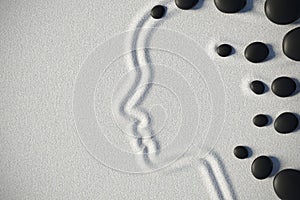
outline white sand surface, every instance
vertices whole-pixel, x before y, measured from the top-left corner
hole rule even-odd
[[[32,199],[173,199],[228,200],[279,199],[273,191],[272,180],[277,171],[288,167],[300,169],[299,148],[299,130],[284,137],[275,131],[272,124],[263,128],[257,128],[252,123],[253,116],[260,113],[268,114],[273,120],[284,111],[300,113],[300,94],[287,99],[279,99],[270,91],[258,97],[252,93],[248,85],[254,79],[263,80],[269,87],[275,78],[282,75],[300,79],[299,63],[289,60],[281,50],[282,38],[295,24],[283,26],[274,25],[265,17],[262,0],[250,1],[243,13],[225,14],[217,10],[212,0],[205,0],[191,10],[181,10],[176,7],[174,1],[138,0],[123,1],[115,0],[51,0],[14,1],[4,0],[0,2],[0,91],[0,199],[7,200]],[[261,41],[269,45],[271,52],[268,61],[258,64],[249,63],[243,56],[244,48],[253,41]],[[260,155],[272,156],[275,170],[269,178],[258,182],[251,173],[251,162]],[[251,149],[251,157],[242,161],[233,156],[233,148],[238,145],[245,145]],[[221,43],[231,44],[236,51],[228,58],[220,58],[214,50]],[[157,4],[165,5],[168,11],[162,19],[156,20],[150,17],[150,9]]]

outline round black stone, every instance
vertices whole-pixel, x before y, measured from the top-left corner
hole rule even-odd
[[[232,52],[232,46],[231,46],[228,44],[223,44],[217,47],[217,51],[218,55],[222,57],[226,57],[230,55]]]
[[[299,122],[297,116],[295,114],[288,112],[284,112],[286,113],[283,113],[277,117],[274,123],[274,127],[277,132],[284,134],[293,132],[298,126]]]
[[[275,177],[273,181],[273,185],[275,192],[280,199],[289,200],[299,200],[300,198],[300,171],[293,169],[287,169],[280,171]]]
[[[192,8],[200,1],[198,0],[175,0],[175,4],[176,4],[178,8],[185,10],[187,10]]]
[[[214,0],[216,6],[218,10],[219,10],[224,13],[234,13],[238,12],[244,8],[247,2],[246,0]]]
[[[151,11],[151,15],[154,19],[158,19],[162,18],[165,14],[165,7],[161,5],[156,5],[158,6],[153,7]]]
[[[267,58],[269,54],[269,50],[266,44],[265,44],[261,42],[256,42],[252,43],[246,47],[244,54],[247,60],[254,63],[258,63],[263,61]]]
[[[263,82],[256,80],[250,83],[250,88],[254,93],[259,95],[264,93],[265,89],[265,86]]]
[[[258,127],[262,127],[267,125],[268,123],[268,117],[266,115],[260,114],[258,115],[256,115],[253,119],[254,126],[255,125]]]
[[[264,179],[268,177],[271,173],[273,169],[273,165],[272,161],[269,157],[265,156],[261,156],[257,158],[253,161],[251,168],[252,173],[255,178],[260,179]]]
[[[288,77],[280,77],[276,79],[272,82],[271,88],[273,92],[273,93],[280,97],[287,97],[291,95],[295,92],[296,88],[296,84],[294,80]]]
[[[246,147],[242,146],[238,146],[234,148],[234,154],[236,157],[240,159],[244,159],[248,157],[248,151]]]
[[[300,27],[299,27],[290,31],[284,36],[283,43],[282,45],[284,54],[291,59],[296,61],[300,61]]]
[[[300,16],[300,1],[298,0],[266,0],[265,5],[265,13],[268,19],[274,23],[282,25],[291,23],[297,20]]]

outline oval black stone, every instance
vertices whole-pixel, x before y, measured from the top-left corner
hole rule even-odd
[[[256,80],[250,83],[250,88],[254,93],[259,95],[264,93],[265,89],[265,86],[263,82]]]
[[[254,126],[255,125],[259,127],[262,127],[267,125],[268,123],[268,117],[266,115],[260,114],[258,115],[256,115],[253,119]]]
[[[266,0],[265,5],[265,13],[268,19],[274,23],[282,25],[291,23],[297,20],[300,16],[300,1],[298,0]]]
[[[296,84],[294,80],[288,77],[280,77],[276,79],[272,82],[271,88],[274,94],[275,94],[280,97],[287,97],[291,95],[295,92],[296,88]]]
[[[234,148],[234,154],[236,157],[240,159],[244,159],[248,157],[248,151],[246,147],[242,146],[238,146]]]
[[[277,117],[274,123],[274,127],[277,132],[282,133],[284,134],[293,132],[298,126],[299,122],[297,116],[295,114],[288,112],[284,112],[286,113],[283,113]]]
[[[162,18],[165,14],[165,7],[161,5],[156,5],[158,6],[153,7],[151,11],[151,15],[154,19],[158,19]]]
[[[268,177],[271,173],[273,169],[273,163],[271,159],[269,157],[265,156],[261,156],[257,158],[253,161],[251,168],[252,173],[255,178],[260,179],[264,179]]]
[[[234,13],[238,12],[244,8],[247,2],[246,0],[214,0],[216,6],[218,10],[219,10],[224,13]]]
[[[273,181],[273,185],[275,192],[280,199],[291,200],[296,200],[300,199],[300,171],[293,169],[287,169],[280,171],[275,177]]]
[[[185,10],[187,10],[192,8],[200,1],[198,0],[175,0],[175,4],[176,4],[178,8]]]
[[[244,54],[247,60],[254,63],[258,63],[263,61],[267,58],[269,54],[269,50],[266,44],[265,44],[261,42],[256,42],[252,43],[246,47]]]
[[[218,55],[222,57],[226,57],[230,55],[232,52],[232,46],[231,46],[228,44],[223,44],[217,47],[217,51]]]
[[[284,36],[283,43],[282,45],[284,54],[291,59],[296,61],[300,61],[300,27],[299,27],[290,31]]]

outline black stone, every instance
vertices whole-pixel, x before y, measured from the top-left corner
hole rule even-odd
[[[219,10],[224,13],[234,13],[238,12],[244,8],[247,2],[246,0],[214,0],[216,6],[218,10]]]
[[[236,157],[240,159],[244,159],[248,157],[248,151],[246,147],[242,146],[238,146],[234,148],[234,154]]]
[[[252,43],[246,47],[244,54],[247,60],[254,63],[258,63],[263,61],[267,58],[269,54],[269,50],[266,44],[265,44],[261,42],[256,42]]]
[[[266,0],[265,5],[265,13],[268,19],[273,22],[280,25],[289,24],[297,20],[300,16],[300,1],[298,0]]]
[[[299,200],[300,198],[300,171],[293,169],[287,169],[280,171],[275,177],[273,181],[273,185],[275,192],[280,199],[289,200]]]
[[[274,123],[274,127],[277,132],[282,133],[284,134],[293,132],[298,126],[299,122],[297,116],[295,114],[288,112],[284,112],[286,113],[283,113],[277,117]]]
[[[260,114],[258,115],[256,115],[253,119],[254,126],[255,125],[259,127],[262,127],[267,125],[268,123],[268,117],[266,115]]]
[[[273,93],[280,97],[287,97],[291,95],[295,92],[296,88],[296,84],[294,80],[288,77],[280,77],[276,79],[272,82],[271,88],[273,92]]]
[[[300,61],[300,27],[299,27],[290,31],[284,36],[283,43],[282,45],[284,54],[291,59],[296,61]]]
[[[151,11],[151,15],[154,19],[158,19],[162,18],[165,14],[165,10],[166,10],[164,6],[160,5],[156,5],[158,6],[153,7]]]
[[[232,52],[232,48],[233,50],[232,46],[231,46],[228,44],[223,44],[217,47],[217,51],[218,55],[222,57],[226,57],[230,55]]]
[[[254,93],[259,95],[264,93],[265,89],[265,86],[263,82],[257,80],[250,83],[250,88]]]
[[[175,0],[175,4],[176,4],[178,8],[185,10],[187,10],[192,8],[200,1],[198,0]]]
[[[257,158],[253,161],[251,168],[252,173],[255,178],[260,179],[264,179],[268,177],[271,173],[273,169],[273,165],[272,161],[269,157],[265,156],[261,156]]]

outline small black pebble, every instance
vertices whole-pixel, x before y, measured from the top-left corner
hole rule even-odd
[[[263,82],[256,80],[250,83],[250,88],[254,93],[258,95],[263,94],[265,90],[265,86]]]
[[[300,61],[300,27],[299,27],[290,31],[284,36],[283,43],[283,51],[285,55],[291,59],[296,61]]]
[[[255,125],[258,127],[262,127],[267,125],[268,123],[268,118],[267,116],[263,114],[258,114],[260,115],[256,115],[253,119],[254,126]]]
[[[273,163],[271,159],[269,157],[265,156],[261,156],[257,158],[253,161],[251,168],[252,173],[254,177],[261,180],[267,178],[271,173],[273,169]]]
[[[185,10],[187,10],[192,8],[200,1],[198,0],[175,0],[175,4],[176,4],[178,8]]]
[[[254,63],[258,63],[263,61],[267,58],[269,54],[269,50],[266,44],[265,44],[261,42],[256,42],[252,43],[246,47],[244,54],[247,60]]]
[[[248,151],[246,147],[242,146],[238,146],[234,148],[234,154],[236,157],[240,159],[244,159],[248,157]]]
[[[151,15],[154,19],[158,19],[162,18],[165,14],[165,10],[166,10],[164,6],[160,5],[156,5],[158,6],[153,7],[151,11]]]
[[[231,46],[228,44],[223,44],[217,47],[217,51],[218,55],[222,57],[226,57],[230,55],[232,52],[232,48],[233,50],[232,46]]]
[[[283,113],[277,117],[274,123],[274,127],[277,132],[284,134],[293,132],[298,126],[299,122],[297,116],[295,114],[288,112],[284,112],[286,113]]]
[[[293,169],[287,169],[280,171],[275,177],[273,181],[273,185],[275,192],[280,199],[291,200],[299,200],[300,198],[300,171]]]
[[[238,12],[244,8],[246,4],[247,1],[245,0],[214,0],[216,6],[218,10],[219,10],[224,13],[234,13]]]
[[[298,0],[266,0],[265,5],[265,13],[268,19],[273,22],[277,24],[282,25],[289,24],[297,20],[300,16],[300,1]]]
[[[276,79],[272,82],[271,88],[273,92],[273,93],[280,97],[287,97],[291,95],[295,92],[296,88],[296,84],[294,80],[288,77],[280,77]]]

